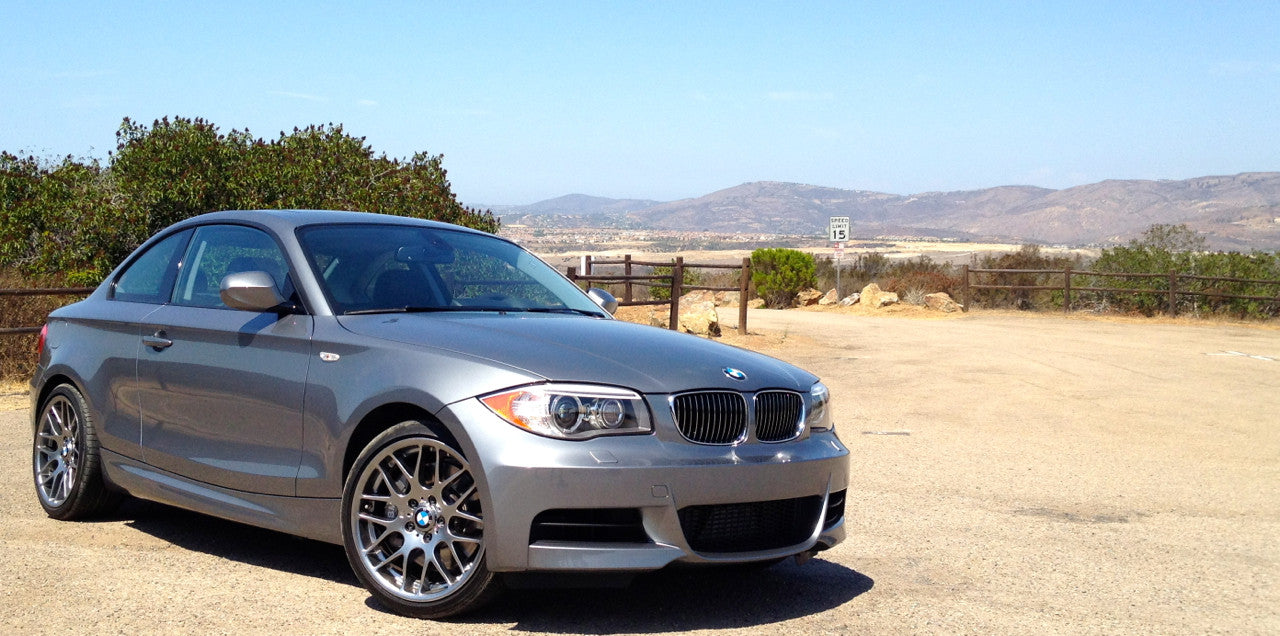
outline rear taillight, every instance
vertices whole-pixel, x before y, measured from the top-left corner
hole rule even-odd
[[[38,355],[42,354],[45,347],[48,328],[46,324],[41,327],[38,339],[37,346],[37,353]]]

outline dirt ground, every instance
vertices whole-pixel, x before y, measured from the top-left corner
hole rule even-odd
[[[626,589],[511,591],[490,608],[454,624],[411,621],[380,611],[350,573],[341,549],[150,504],[129,503],[110,519],[92,523],[59,523],[44,518],[29,482],[29,427],[23,410],[0,411],[0,629],[5,633],[263,632],[282,633],[642,633],[782,630],[798,633],[1278,633],[1280,621],[1280,331],[1246,326],[1112,321],[981,313],[939,319],[752,310],[750,337],[728,336],[726,341],[781,357],[820,374],[832,389],[839,433],[853,451],[846,542],[801,567],[789,562],[760,573],[676,571],[644,576]]]

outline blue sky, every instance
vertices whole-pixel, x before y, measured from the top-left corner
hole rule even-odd
[[[1280,2],[777,2],[350,2],[4,2],[0,4],[0,149],[46,156],[107,156],[122,118],[197,117],[266,137],[307,124],[336,122],[389,156],[442,152],[456,193],[470,204],[522,204],[570,193],[667,200],[696,196],[758,179],[902,193],[1022,184],[1059,188],[1113,178],[1176,179],[1212,174],[1280,170]]]

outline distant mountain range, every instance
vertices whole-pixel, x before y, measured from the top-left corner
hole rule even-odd
[[[779,182],[752,182],[690,199],[667,202],[613,199],[576,194],[522,206],[487,206],[507,224],[571,227],[624,227],[736,233],[825,234],[830,216],[850,216],[853,237],[910,236],[1070,245],[1106,245],[1126,242],[1154,224],[1185,224],[1204,234],[1212,246],[1221,249],[1280,249],[1280,172],[1260,172],[1177,180],[1111,180],[1059,190],[1027,186],[1002,186],[978,190],[901,195]]]

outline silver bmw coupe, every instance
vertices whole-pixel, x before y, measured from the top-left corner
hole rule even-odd
[[[781,361],[693,336],[613,320],[616,301],[600,289],[587,293],[512,241],[447,224],[353,212],[287,210],[218,212],[178,222],[144,243],[85,300],[52,312],[41,335],[40,365],[32,381],[33,475],[39,502],[51,517],[70,521],[104,513],[127,495],[342,545],[357,576],[380,603],[401,614],[437,619],[478,607],[500,591],[505,576],[520,573],[636,573],[681,564],[767,563],[794,555],[803,558],[842,541],[849,455],[833,427],[827,389],[814,375]]]

